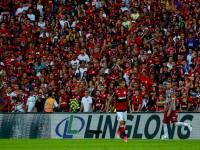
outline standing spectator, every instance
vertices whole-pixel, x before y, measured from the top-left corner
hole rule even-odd
[[[37,9],[39,12],[41,17],[42,15],[43,17],[43,7],[42,0],[38,0],[37,5]]]
[[[12,111],[13,112],[25,112],[24,109],[24,105],[21,100],[20,98],[15,97],[14,100]]]
[[[36,102],[35,105],[35,110],[38,112],[43,112],[44,110],[45,98],[42,98],[42,93],[38,93],[38,97]]]
[[[192,61],[193,57],[193,53],[192,49],[189,49],[189,54],[187,56],[187,61],[189,65],[194,63]]]
[[[30,92],[30,96],[28,98],[26,105],[26,111],[29,112],[34,112],[35,102],[36,104],[37,98],[34,94],[34,92],[32,89]]]
[[[148,111],[153,112],[151,111],[156,111],[156,106],[155,95],[150,95],[149,98],[149,102],[148,100],[147,107]]]
[[[5,100],[1,97],[0,98],[0,112],[2,112],[4,107],[6,106],[6,104]]]
[[[7,35],[9,30],[8,29],[5,23],[3,23],[5,22],[1,23],[0,32],[0,34],[4,37]]]
[[[141,111],[145,112],[148,111],[149,95],[147,94],[146,93],[143,97],[142,102]]]
[[[45,29],[46,24],[45,23],[42,17],[39,17],[38,25],[41,29]],[[41,42],[41,44],[42,44],[42,43]]]
[[[21,15],[23,11],[24,11],[28,10],[31,5],[29,4],[25,4],[21,3],[19,4],[20,6],[21,7],[17,8],[15,15]]]
[[[66,18],[66,16],[67,15],[63,14],[62,13],[61,20],[59,21],[62,28],[64,28],[64,27],[66,23],[69,28],[70,26],[70,25]]]
[[[60,89],[69,85],[73,85],[70,90],[73,96],[80,96],[77,99],[79,103],[84,94],[85,89],[89,89],[93,98],[97,89],[101,91],[102,83],[106,92],[100,94],[103,99],[107,99],[108,94],[113,95],[113,88],[108,87],[112,81],[114,85],[121,79],[126,79],[127,86],[132,93],[140,89],[142,94],[150,94],[152,82],[158,85],[165,84],[167,80],[172,80],[174,89],[178,91],[183,89],[187,91],[192,87],[195,91],[199,84],[199,80],[200,64],[199,66],[200,54],[198,51],[200,47],[200,22],[198,18],[199,5],[195,0],[190,3],[183,1],[179,1],[179,6],[175,9],[173,5],[173,1],[166,2],[160,1],[147,1],[125,0],[90,1],[42,0],[32,1],[34,0],[0,0],[3,1],[0,5],[1,11],[5,11],[1,14],[0,41],[0,54],[1,59],[0,68],[0,73],[2,77],[1,85],[2,97],[5,90],[4,83],[12,87],[7,97],[11,100],[19,95],[19,89],[27,95],[29,90],[33,87],[38,87],[45,97],[48,91],[53,91],[58,94]],[[88,84],[94,76],[95,82],[88,88]],[[72,84],[72,79],[74,75],[79,80]],[[184,85],[176,85],[179,81],[183,81]],[[79,66],[79,61],[85,61],[86,63]],[[100,81],[100,76],[104,76],[104,81]],[[166,86],[159,90],[161,91],[165,90]],[[74,92],[77,85],[78,91]],[[23,72],[28,75],[25,78]],[[94,90],[90,90],[94,85]],[[17,91],[15,86],[19,87]],[[180,108],[178,104],[176,108]]]
[[[43,15],[40,14],[40,12],[37,8],[37,5],[33,5],[33,13],[35,16],[35,20],[38,21],[39,21],[39,17]]]
[[[78,69],[79,67],[79,59],[78,61],[76,53],[73,53],[72,56],[72,60],[70,62],[71,66],[73,67],[76,62]]]
[[[133,22],[138,19],[140,15],[137,9],[138,8],[133,8],[133,13],[131,15],[132,20],[133,18]]]
[[[86,112],[91,112],[92,110],[92,105],[93,101],[91,97],[90,98],[89,93],[86,89],[85,91],[85,96],[82,98],[81,103],[80,112],[83,112],[81,111]]]
[[[190,70],[190,68],[186,60],[183,60],[182,66],[183,72],[183,74],[187,74],[187,76]]]
[[[197,40],[193,38],[193,32],[190,32],[188,36],[188,38],[186,42],[186,45],[188,49],[196,50],[197,46]]]
[[[161,93],[158,98],[156,102],[156,111],[163,112],[164,112],[165,104],[165,99],[163,98],[165,98],[163,93]]]
[[[45,102],[44,108],[44,112],[53,112],[54,110],[53,109],[58,107],[58,103],[56,101],[54,96],[53,98],[53,93],[51,90],[48,94],[48,97]]]
[[[142,98],[141,93],[140,95],[138,90],[136,90],[134,94],[131,98],[133,99],[131,99],[132,109],[133,113],[134,111],[137,112],[141,111]]]
[[[81,61],[80,64],[80,68],[79,68],[81,80],[84,74],[84,72],[88,72],[86,71],[88,70],[86,66],[85,61]]]
[[[151,83],[151,79],[149,75],[148,77],[146,70],[144,70],[143,69],[142,74],[139,78],[140,81],[144,84],[147,89],[148,89]]]
[[[94,98],[92,99],[94,100],[93,103],[93,111],[96,112],[103,112],[104,108],[104,103],[100,96],[100,91],[97,90]]]
[[[28,19],[29,18],[31,22],[34,22],[35,20],[35,14],[33,14],[33,10],[31,9],[29,9],[29,13],[27,15]]]
[[[64,88],[62,88],[61,87],[60,92],[59,107],[63,110],[61,111],[68,112],[69,112],[69,97],[71,96],[66,93]]]
[[[85,53],[85,49],[82,48],[81,51],[81,53],[82,54],[78,55],[78,59],[81,61],[85,61],[87,63],[90,61],[89,56]]]
[[[122,1],[121,8],[119,8],[123,11],[121,12],[129,11],[129,10],[126,5],[124,1]]]

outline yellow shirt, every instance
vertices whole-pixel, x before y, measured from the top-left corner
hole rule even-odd
[[[53,108],[55,99],[51,98],[47,98],[49,99],[46,99],[44,107],[44,112],[53,112]]]
[[[129,20],[127,21],[122,23],[122,24],[125,28],[129,28],[131,22]]]
[[[131,13],[131,18],[134,18],[132,19],[137,20],[139,17],[140,16],[139,13],[133,13],[132,15]]]
[[[75,40],[75,34],[70,34],[70,35],[66,35],[66,39],[70,40],[69,39],[69,37],[72,36]]]

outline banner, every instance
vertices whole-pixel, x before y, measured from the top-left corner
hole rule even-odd
[[[116,117],[116,114],[100,113],[101,114],[95,113],[50,113],[33,113],[27,114],[19,113],[15,114],[10,113],[6,114],[0,114],[0,138],[47,138],[60,139],[64,138],[69,139],[99,138],[108,139],[112,139],[116,137],[115,133],[119,125],[119,123]],[[163,117],[163,113],[133,113],[128,115],[126,126],[126,132],[129,138],[138,139],[159,139],[163,133],[162,121]],[[192,124],[193,130],[191,133],[186,127],[177,127],[173,125],[168,125],[169,135],[169,139],[200,139],[200,113],[178,113],[178,120],[182,122],[186,122]],[[97,134],[91,133],[91,131],[97,131],[102,133]]]
[[[118,128],[119,124],[115,114],[59,114],[59,118],[57,114],[51,114],[51,138],[73,138],[77,139],[90,138],[105,138],[107,139],[116,137],[115,133]],[[163,113],[134,113],[128,115],[126,126],[126,132],[129,138],[148,139],[159,139],[163,133],[163,129],[162,124]],[[200,139],[200,115],[197,113],[179,113],[178,116],[179,121],[184,122],[191,123],[193,128],[193,132],[191,132],[185,127],[175,127],[175,125],[168,125],[169,135],[169,139]],[[89,132],[91,130],[103,131],[101,133],[96,135]]]

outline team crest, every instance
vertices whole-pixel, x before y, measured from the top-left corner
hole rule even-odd
[[[126,94],[126,91],[124,91],[124,94]]]

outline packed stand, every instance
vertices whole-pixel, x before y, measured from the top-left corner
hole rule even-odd
[[[199,111],[200,91],[200,78],[199,80],[200,66],[199,62],[200,56],[200,4],[199,0],[170,1],[160,0],[89,0],[0,0],[1,23],[0,32],[0,78],[1,86],[0,111],[5,112],[46,112],[44,106],[46,99],[50,97],[56,100],[51,103],[53,111],[72,112],[106,112],[107,100],[113,96],[113,102],[110,106],[110,112],[115,111],[114,104],[114,92],[118,85],[119,79],[125,79],[127,86],[129,98],[132,104],[133,112],[163,111],[165,106],[161,105],[165,98],[166,81],[172,81],[172,85],[176,92],[177,97],[176,102],[177,111]]]

